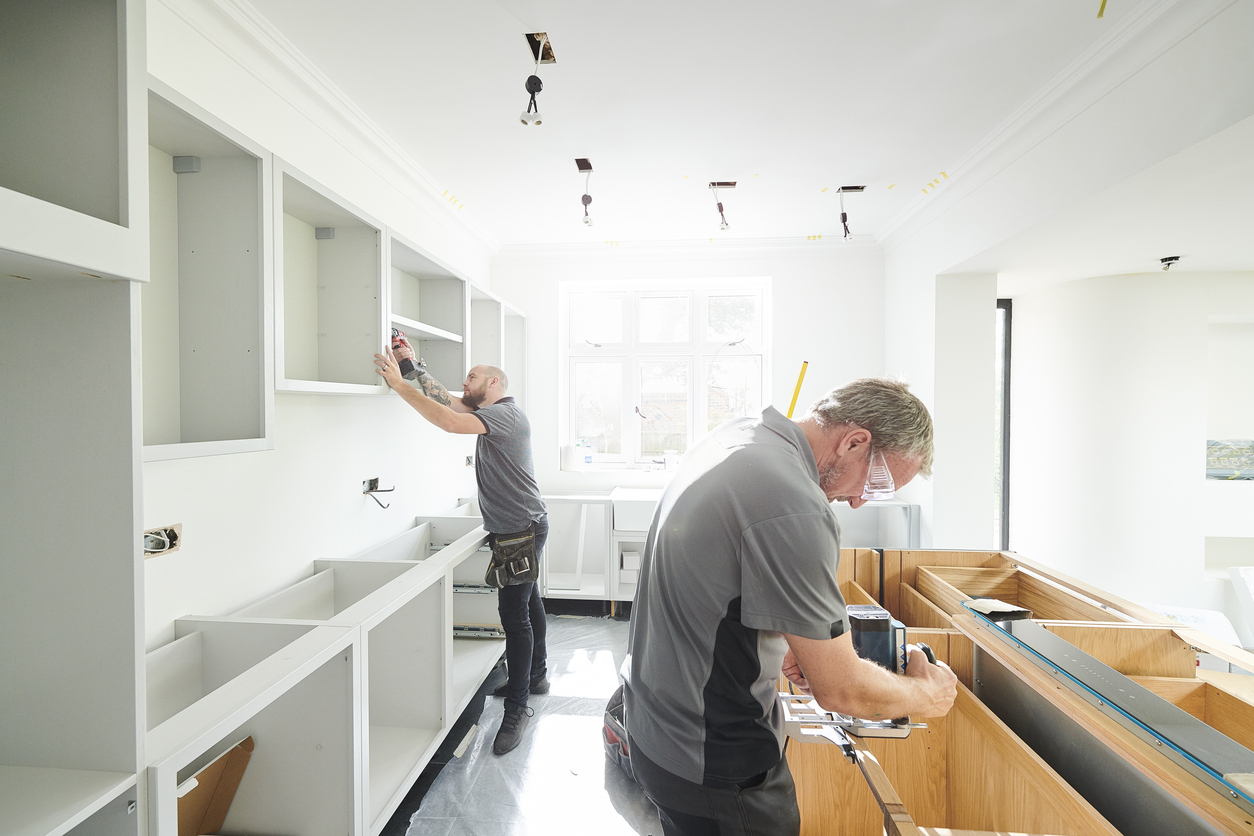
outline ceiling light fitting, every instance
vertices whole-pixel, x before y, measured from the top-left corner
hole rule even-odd
[[[728,189],[733,189],[737,186],[735,181],[711,181],[708,186],[714,193],[718,211],[720,215],[720,230],[724,231],[728,229],[729,225],[725,217],[723,205],[718,195],[719,188]]]
[[[864,191],[866,187],[864,184],[857,186],[843,186],[837,189],[840,201],[841,214],[840,218],[843,228],[844,238],[847,239],[851,237],[851,233],[848,224],[848,217],[845,211],[843,199],[845,193],[860,193]]]
[[[1170,256],[1168,257],[1164,257],[1159,260],[1162,265],[1162,270],[1167,271],[1181,260],[1181,256]]]
[[[525,84],[525,89],[530,95],[529,103],[526,110],[520,115],[520,122],[525,125],[542,125],[542,119],[536,100],[536,94],[542,91],[543,87],[542,81],[537,74],[541,59],[546,56],[547,35],[538,32],[540,38],[539,47],[532,50],[535,56],[535,72],[528,77]],[[551,48],[547,54],[548,60],[544,63],[554,63]],[[536,37],[535,35],[527,35],[529,39]]]
[[[575,160],[578,171],[586,174],[585,185],[585,192],[582,196],[581,201],[584,208],[583,223],[587,226],[592,226],[592,220],[588,212],[588,208],[592,200],[589,191],[590,176],[593,170],[590,160],[586,158],[578,158]]]

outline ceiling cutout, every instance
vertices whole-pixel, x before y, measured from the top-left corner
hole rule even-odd
[[[530,50],[535,60],[541,64],[551,64],[556,62],[551,42],[547,39],[547,33],[540,32],[538,33],[530,33],[525,35]],[[541,47],[543,44],[543,53],[541,53]]]

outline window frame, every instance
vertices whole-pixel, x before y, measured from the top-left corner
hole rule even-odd
[[[735,343],[708,342],[706,336],[709,298],[720,296],[748,296],[756,298],[761,346],[746,345],[750,352],[730,355],[756,358],[759,363],[760,404],[769,402],[770,385],[771,280],[768,276],[718,279],[628,281],[567,281],[559,283],[559,446],[576,443],[577,407],[573,398],[576,365],[579,361],[596,360],[622,363],[624,378],[621,412],[622,453],[593,453],[592,462],[597,469],[644,469],[661,465],[661,458],[642,453],[642,427],[637,409],[640,403],[642,363],[651,360],[686,360],[689,373],[687,427],[689,450],[707,434],[709,406],[706,363],[721,356],[720,351]],[[623,344],[571,346],[571,295],[586,293],[623,296]],[[688,296],[688,342],[644,343],[639,341],[640,299],[677,296]]]

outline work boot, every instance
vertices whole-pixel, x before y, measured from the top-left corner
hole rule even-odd
[[[517,747],[529,723],[530,718],[534,712],[530,708],[507,702],[499,730],[494,740],[493,747],[494,754],[501,755],[507,753]]]
[[[534,677],[530,680],[529,689],[529,693],[540,695],[547,694],[550,689],[550,684],[546,674],[541,674],[538,678]],[[493,697],[505,697],[508,686],[508,678],[505,682],[496,687],[492,693]]]

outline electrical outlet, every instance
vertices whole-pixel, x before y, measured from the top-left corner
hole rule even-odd
[[[473,455],[469,455],[465,457],[465,466],[470,467],[474,465],[474,459]]]
[[[143,531],[143,548],[145,559],[178,551],[181,546],[182,531],[183,527],[181,523],[173,525]]]

